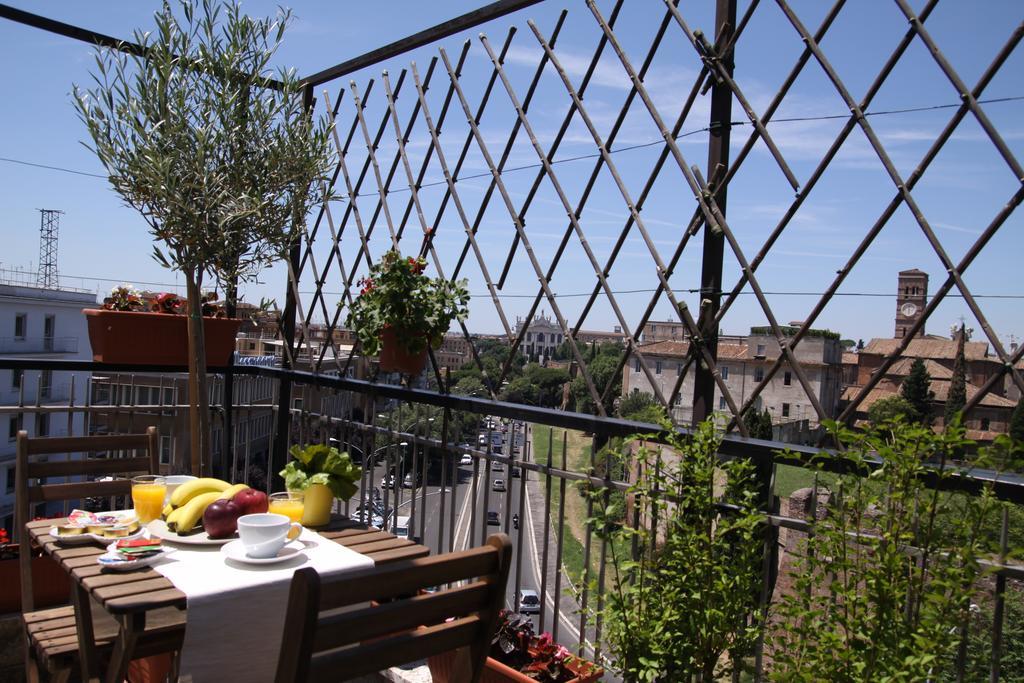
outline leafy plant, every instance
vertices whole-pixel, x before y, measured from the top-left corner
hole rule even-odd
[[[793,589],[777,601],[777,625],[771,637],[775,681],[915,681],[933,679],[955,653],[959,627],[967,621],[981,571],[979,564],[986,543],[981,531],[995,502],[988,489],[980,497],[952,496],[925,487],[924,476],[930,473],[942,479],[955,474],[945,463],[969,444],[958,422],[939,435],[927,427],[896,420],[860,433],[832,423],[829,428],[846,448],[842,456],[863,467],[868,456],[881,458],[881,465],[866,477],[844,476],[835,483],[827,517],[815,521],[801,550],[794,550]]]
[[[132,286],[127,284],[123,284],[112,288],[111,293],[104,301],[102,306],[104,310],[138,312],[148,311],[167,314],[184,315],[188,312],[187,302],[174,293],[145,294],[141,293]],[[221,317],[225,315],[222,307],[217,304],[217,292],[207,292],[201,296],[200,303],[202,317]]]
[[[614,505],[605,505],[605,490],[587,486],[583,490],[599,512],[590,521],[596,535],[609,542],[611,583],[603,613],[605,628],[604,638],[625,681],[715,681],[727,666],[723,653],[736,662],[751,651],[760,633],[757,590],[761,567],[764,517],[756,508],[757,491],[750,462],[736,460],[720,463],[717,455],[721,437],[710,419],[699,425],[691,434],[681,435],[664,424],[668,449],[633,442],[620,455],[638,475],[626,494],[642,520],[635,528],[620,525]],[[626,554],[632,545],[637,552]]]
[[[303,446],[293,445],[289,451],[293,458],[279,474],[284,480],[288,490],[301,491],[316,483],[328,486],[335,497],[341,500],[348,500],[357,490],[356,482],[362,477],[362,469],[353,463],[348,453],[341,453],[336,448],[318,444]]]
[[[74,88],[75,106],[113,189],[145,219],[156,242],[153,255],[160,264],[184,274],[188,304],[191,446],[193,473],[208,472],[210,431],[201,291],[207,278],[219,280],[233,302],[237,283],[253,278],[263,266],[283,257],[304,231],[307,213],[326,198],[333,158],[329,125],[310,116],[303,104],[303,85],[294,71],[280,70],[271,82],[271,62],[292,15],[283,9],[276,18],[253,19],[243,14],[237,2],[220,4],[214,0],[181,0],[179,20],[168,1],[155,14],[155,31],[134,31],[134,41],[142,47],[136,54],[104,49],[97,54],[92,89]]]
[[[468,280],[448,281],[442,278],[429,279],[424,273],[427,264],[425,259],[412,257],[403,258],[396,250],[390,250],[371,268],[369,275],[359,281],[360,293],[350,308],[346,325],[355,331],[365,354],[373,356],[379,353],[382,336],[385,330],[392,330],[397,342],[410,354],[422,353],[428,346],[439,348],[453,320],[463,321],[468,314]]]
[[[575,657],[564,647],[554,642],[549,632],[536,636],[530,617],[504,609],[499,612],[498,624],[491,645],[489,656],[534,680],[552,683],[562,683],[577,677],[578,673],[589,674],[597,670],[595,665]]]

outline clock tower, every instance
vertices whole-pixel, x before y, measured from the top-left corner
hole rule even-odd
[[[927,302],[928,274],[918,269],[901,271],[898,275],[898,286],[896,304],[895,331],[894,338],[903,338],[921,317]],[[924,336],[925,332],[923,323],[914,336]]]

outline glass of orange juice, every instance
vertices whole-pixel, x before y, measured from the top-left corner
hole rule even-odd
[[[166,492],[166,481],[164,477],[156,475],[145,475],[132,478],[131,494],[136,514],[141,524],[146,524],[160,517],[163,509]]]
[[[301,523],[304,511],[304,493],[296,491],[281,492],[274,493],[269,496],[268,509],[268,513],[281,514],[287,516],[293,522]]]

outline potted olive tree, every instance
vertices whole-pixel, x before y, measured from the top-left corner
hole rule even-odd
[[[155,15],[155,31],[134,33],[142,54],[104,50],[97,57],[93,88],[75,88],[75,105],[92,141],[89,145],[104,165],[113,189],[144,217],[156,242],[153,257],[165,267],[182,272],[186,285],[192,469],[197,475],[208,470],[209,422],[201,293],[205,284],[218,280],[231,297],[238,283],[254,278],[262,267],[282,257],[301,236],[310,207],[324,201],[333,160],[327,123],[313,120],[302,99],[303,86],[293,71],[273,71],[270,64],[291,16],[284,9],[274,18],[254,19],[242,14],[238,4],[195,3],[181,0],[178,19],[168,2]]]

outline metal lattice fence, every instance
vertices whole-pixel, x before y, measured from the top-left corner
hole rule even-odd
[[[991,391],[1002,392],[1008,374],[1017,390],[1024,390],[1020,364],[1023,347],[1007,351],[964,275],[1002,229],[1006,231],[1022,198],[1024,175],[1013,148],[989,114],[985,91],[1010,65],[1023,31],[1018,15],[1000,44],[974,45],[992,58],[971,84],[961,75],[926,26],[938,0],[914,9],[904,0],[870,9],[872,16],[904,26],[893,47],[861,34],[863,60],[880,67],[858,71],[856,88],[841,76],[826,47],[847,14],[864,15],[840,0],[829,8],[796,8],[788,2],[718,2],[716,8],[681,8],[674,2],[616,3],[606,8],[588,0],[557,15],[550,30],[527,18],[525,31],[510,27],[500,40],[485,33],[454,47],[439,39],[425,48],[427,60],[354,80],[329,93],[322,81],[380,69],[372,56],[309,81],[307,93],[335,123],[337,199],[325,205],[293,255],[285,325],[293,360],[303,352],[318,369],[345,371],[353,358],[328,354],[329,345],[300,352],[314,322],[326,321],[328,339],[342,325],[358,279],[389,247],[423,255],[438,275],[452,279],[468,277],[475,295],[470,324],[460,326],[492,397],[497,394],[522,346],[528,325],[512,323],[549,310],[598,413],[603,415],[616,379],[631,360],[665,407],[692,400],[694,420],[709,414],[716,389],[735,429],[747,434],[742,416],[782,370],[790,371],[816,418],[848,420],[942,304],[955,297],[965,304],[1002,367],[967,401],[967,414]],[[823,404],[796,349],[839,296],[890,226],[909,217],[924,239],[919,257],[938,263],[947,276],[884,362],[843,407]],[[872,221],[857,223],[847,236],[852,244],[831,277],[815,283],[811,305],[794,331],[782,324],[763,273],[784,240],[798,229],[821,187],[852,147],[874,162]],[[1010,190],[1003,201],[989,205],[965,196],[979,227],[958,259],[939,237],[935,224],[945,220],[919,203],[915,189],[964,125],[972,121],[973,143],[995,150],[994,166],[1006,166]],[[913,166],[893,153],[874,123],[876,99],[891,81],[904,83],[909,69],[924,69],[919,48],[923,46],[956,105],[936,107],[946,120]],[[717,335],[744,296],[754,297],[744,314],[763,320],[780,353],[754,388],[740,397],[719,371]],[[666,306],[690,342],[673,387],[663,391],[640,335]],[[595,382],[580,334],[589,320],[608,321],[619,329],[625,346],[609,382]],[[772,190],[778,210],[751,230],[726,218],[726,193],[735,207],[752,186],[748,170]],[[800,109],[799,83],[816,78],[847,114],[776,117]],[[496,376],[487,374],[472,344],[483,318],[508,345],[508,358]],[[795,145],[786,125],[801,120],[832,121],[833,129],[813,155]],[[782,79],[772,91],[744,79],[744,65],[768,58],[763,50],[786,43],[775,69]],[[693,396],[680,395],[691,365],[696,376]],[[767,28],[780,30],[769,45],[754,36]],[[632,282],[648,284],[638,297]],[[675,91],[666,97],[665,73]],[[798,257],[787,267],[804,268]]]

